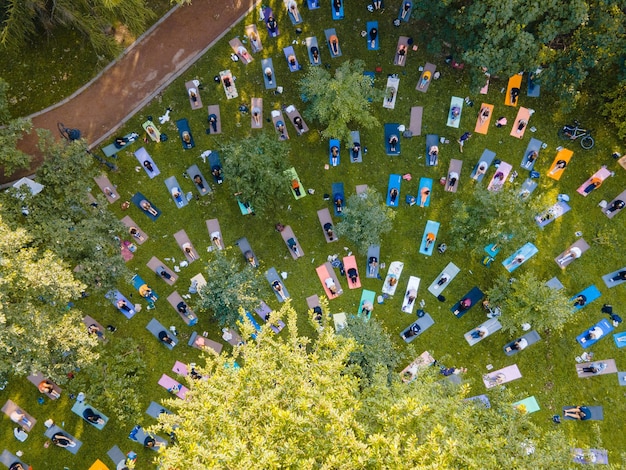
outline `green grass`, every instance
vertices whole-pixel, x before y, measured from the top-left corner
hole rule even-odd
[[[151,236],[127,265],[150,283],[161,297],[155,311],[144,310],[128,322],[102,296],[94,295],[77,304],[104,324],[113,323],[119,328],[112,338],[131,335],[144,350],[148,376],[140,395],[145,404],[165,398],[168,393],[155,385],[162,372],[170,372],[175,360],[195,361],[199,352],[181,344],[171,352],[159,345],[144,328],[152,316],[179,329],[183,344],[191,332],[165,299],[175,289],[184,294],[192,277],[212,258],[205,252],[210,243],[204,220],[218,217],[227,246],[246,235],[261,262],[261,271],[273,266],[290,274],[285,282],[298,312],[300,332],[309,335],[315,334],[307,318],[305,297],[323,292],[314,270],[329,254],[345,255],[344,247],[354,249],[346,239],[326,245],[315,211],[331,205],[322,198],[333,182],[343,182],[349,197],[357,184],[368,184],[385,194],[389,173],[412,174],[411,182],[403,181],[400,198],[416,193],[420,175],[435,179],[431,206],[425,210],[400,203],[392,232],[382,239],[381,262],[403,261],[405,265],[396,296],[375,307],[373,315],[383,323],[401,351],[407,347],[397,334],[415,318],[399,311],[409,275],[422,278],[417,302],[423,299],[436,324],[413,343],[418,351],[428,350],[436,357],[448,357],[447,366],[466,366],[473,395],[486,392],[480,377],[489,363],[498,368],[517,363],[524,377],[507,385],[517,400],[534,394],[542,408],[532,419],[551,428],[551,416],[570,404],[603,404],[606,416],[595,434],[589,424],[565,422],[561,427],[577,445],[606,447],[614,464],[626,441],[620,430],[624,407],[614,374],[582,380],[575,377],[574,358],[582,352],[574,337],[599,320],[601,303],[622,304],[625,297],[623,288],[606,289],[599,276],[625,265],[626,256],[613,248],[592,243],[596,231],[606,226],[623,228],[623,214],[610,221],[596,207],[601,198],[610,200],[624,189],[624,172],[609,156],[618,144],[611,128],[592,113],[584,124],[597,129],[595,149],[584,152],[576,142],[567,146],[575,151],[572,162],[559,183],[542,176],[537,191],[570,194],[572,211],[541,230],[529,219],[527,239],[519,240],[511,251],[531,240],[540,251],[519,270],[533,270],[541,280],[557,276],[572,295],[592,283],[600,287],[602,298],[575,314],[561,335],[541,333],[543,340],[512,358],[504,356],[502,346],[512,338],[500,331],[470,349],[462,335],[486,319],[477,307],[460,319],[454,319],[448,308],[475,284],[487,290],[495,277],[506,272],[500,264],[511,252],[502,252],[490,269],[468,251],[421,256],[417,249],[427,219],[441,221],[438,242],[444,242],[455,215],[448,208],[457,198],[472,203],[472,184],[468,175],[484,149],[489,148],[521,174],[514,184],[520,185],[527,174],[518,167],[531,135],[545,141],[549,147],[541,152],[536,168],[545,176],[556,152],[558,127],[575,116],[560,116],[553,97],[528,98],[522,92],[521,105],[537,110],[529,124],[539,129],[520,141],[509,136],[510,129],[491,127],[487,136],[475,134],[460,155],[456,141],[463,131],[473,130],[481,102],[495,103],[494,119],[504,114],[512,125],[517,110],[503,106],[505,79],[493,79],[487,97],[470,90],[464,73],[447,67],[442,58],[429,56],[422,50],[409,53],[405,69],[392,64],[398,34],[411,35],[412,26],[390,27],[395,10],[373,14],[360,7],[357,12],[348,8],[345,21],[330,22],[328,6],[313,12],[302,8],[304,34],[296,36],[280,5],[274,4],[282,34],[276,39],[267,39],[263,24],[257,22],[265,48],[249,66],[231,62],[227,41],[257,19],[254,11],[203,58],[128,123],[120,133],[141,130],[141,124],[149,114],[156,119],[172,106],[172,120],[159,128],[171,138],[166,143],[145,145],[161,170],[161,175],[150,181],[131,153],[142,143],[120,153],[120,173],[109,175],[125,200],[140,190],[164,213],[155,223],[146,218],[133,206],[124,214],[117,203],[110,208],[121,217],[127,213]],[[264,97],[264,116],[282,105],[295,104],[302,113],[306,106],[300,100],[296,82],[305,72],[289,73],[282,51],[294,38],[303,41],[308,35],[317,35],[323,62],[335,67],[348,57],[363,58],[368,68],[383,67],[374,86],[383,89],[388,73],[399,73],[400,87],[395,110],[386,110],[377,102],[371,107],[382,125],[370,132],[361,129],[361,144],[369,149],[362,164],[350,164],[346,148],[341,166],[326,171],[328,143],[320,139],[312,121],[310,133],[298,138],[289,124],[290,163],[296,168],[304,187],[316,192],[296,202],[286,188],[284,201],[264,215],[241,216],[227,178],[222,186],[213,185],[214,194],[179,210],[174,205],[162,180],[175,174],[184,191],[195,191],[181,173],[192,163],[198,163],[206,177],[210,172],[198,157],[206,149],[218,149],[221,142],[251,134],[249,115],[242,115],[237,108],[254,97]],[[75,458],[62,449],[41,450],[44,442],[40,423],[27,442],[18,446],[6,425],[0,435],[10,450],[24,449],[26,461],[35,466],[86,468],[98,457],[109,465],[105,452],[114,444],[139,453],[138,468],[149,468],[150,453],[126,438],[134,423],[120,426],[108,409],[100,410],[113,419],[100,433],[71,413],[67,392],[58,403],[37,404],[33,387],[23,379],[15,379],[0,395],[0,402],[11,397],[43,423],[49,416],[86,443]],[[202,258],[183,270],[173,289],[160,281],[144,266],[151,256],[183,258],[171,234],[184,227]],[[408,125],[410,106],[424,105],[422,136],[401,140],[402,156],[392,158],[385,155],[382,124],[390,121]],[[205,135],[206,111],[191,111],[183,83],[197,77],[204,85],[201,95],[204,105],[220,103],[223,135]],[[425,289],[450,260],[463,269],[444,294],[448,300],[441,304]],[[580,230],[593,247],[562,273],[552,259],[577,239],[574,233]],[[575,189],[604,163],[617,173],[586,199],[575,193]],[[294,262],[273,225],[278,221],[292,226],[307,256]],[[458,194],[445,193],[436,181],[446,174],[450,157],[464,160]],[[441,146],[439,167],[424,166],[425,137],[428,132],[449,138],[451,143]],[[283,96],[264,90],[259,59],[273,56],[278,83],[286,88]],[[460,130],[444,126],[452,95],[474,99],[474,108],[464,107]],[[427,61],[436,63],[442,75],[425,94],[415,91],[420,66]],[[240,99],[226,101],[221,85],[213,82],[213,77],[228,67],[236,77]],[[361,291],[345,289],[344,295],[330,302],[332,312],[356,313]],[[379,20],[381,51],[369,52],[360,33],[369,19]],[[182,150],[173,121],[188,117],[197,146],[192,150]],[[324,27],[336,27],[344,57],[332,60],[324,43]],[[613,340],[609,336],[591,348],[597,359],[616,357],[623,370]],[[365,278],[365,254],[356,254],[364,288],[380,292],[382,282]],[[219,339],[219,328],[202,313],[196,331],[208,331],[211,339]],[[295,52],[304,69],[309,66],[305,46],[298,44]],[[268,284],[262,298],[272,307],[279,306]],[[131,285],[120,284],[121,291],[138,299]],[[142,414],[136,422],[149,426],[154,421]],[[264,122],[264,132],[272,132],[271,123]],[[239,257],[237,246],[230,249]]]

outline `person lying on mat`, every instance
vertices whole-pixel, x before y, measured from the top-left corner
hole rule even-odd
[[[498,171],[494,174],[493,181],[493,185],[494,187],[502,185],[504,180],[504,173],[500,171]]]
[[[295,55],[289,55],[288,57],[288,61],[290,68],[295,68],[297,64],[296,60]]]
[[[143,163],[143,165],[150,173],[154,172],[154,168],[152,164],[149,160],[145,160]]]
[[[312,46],[314,47],[311,47],[311,54],[313,59],[313,63],[318,64],[319,62],[319,50],[316,46]]]
[[[294,126],[296,127],[300,134],[303,130],[304,132],[304,124],[302,118],[299,116],[295,116],[293,119]]]
[[[107,196],[111,198],[115,198],[116,196],[116,195],[112,190],[111,188],[107,186],[107,187],[104,188],[104,191]]]
[[[223,83],[225,87],[227,92],[232,93],[232,79],[230,75],[228,75],[223,77]]]
[[[88,326],[87,331],[89,335],[95,335],[99,338],[105,339],[104,338],[104,334],[99,326],[94,323]]]
[[[282,137],[284,135],[285,131],[285,126],[283,122],[284,121],[279,120],[276,124],[276,128],[279,133]]]
[[[599,374],[607,368],[607,364],[604,362],[600,362],[598,363],[594,363],[589,366],[585,367],[582,368],[582,372],[585,373]]]
[[[431,145],[428,152],[431,162],[434,161],[436,161],[437,157],[438,157],[439,149],[437,145]]]
[[[252,59],[247,50],[244,46],[238,46],[237,51],[237,52],[244,60],[248,62],[252,60]]]
[[[421,198],[420,201],[420,207],[423,207],[427,200],[430,195],[431,191],[428,187],[423,187],[420,191]]]
[[[144,439],[143,446],[147,448],[152,448],[157,447],[160,445],[153,437],[149,436],[148,436]]]
[[[88,407],[83,412],[82,416],[88,421],[93,424],[101,425],[105,424],[105,422],[101,415],[98,414],[93,411],[93,409]]]
[[[76,442],[75,442],[70,438],[64,434],[60,432],[58,432],[53,435],[51,439],[52,441],[56,446],[65,448],[70,447],[74,447],[76,446]]]
[[[426,236],[425,243],[425,248],[427,249],[436,239],[436,237],[434,233],[430,232],[428,232]]]
[[[146,131],[150,137],[156,141],[156,142],[160,142],[160,135],[153,126],[150,125],[146,127]]]
[[[185,146],[189,148],[191,147],[191,137],[189,132],[187,131],[183,131],[182,135],[182,139]]]
[[[454,106],[451,110],[451,119],[454,120],[455,120],[459,117],[460,113],[460,109],[458,106]]]
[[[273,73],[271,68],[270,67],[266,67],[264,71],[264,73],[267,79],[269,84],[272,84],[273,82]]]
[[[626,281],[626,270],[622,270],[624,271],[619,271],[615,276],[609,279],[609,282],[613,282]]]
[[[196,106],[200,103],[198,103],[198,98],[197,93],[195,88],[190,88],[188,92],[189,94],[190,99],[192,102],[194,106]]]
[[[299,12],[298,10],[297,3],[293,0],[291,0],[288,5],[289,6],[289,10],[292,14],[296,22],[300,22]]]
[[[129,313],[133,313],[134,310],[130,307],[124,299],[119,299],[121,300],[118,300],[116,305],[119,310]]]
[[[143,297],[152,301],[156,301],[157,299],[152,290],[147,284],[144,284],[140,286],[138,290],[140,295]]]
[[[487,328],[483,326],[480,326],[472,331],[470,334],[471,338],[476,339],[478,339],[483,338],[487,336],[489,332]]]
[[[341,214],[343,211],[343,202],[341,196],[337,195],[336,195],[334,200],[335,206],[337,213]]]
[[[587,299],[585,295],[581,294],[575,298],[574,305],[575,306],[581,307],[585,305],[587,301]]]
[[[566,168],[568,163],[564,160],[558,160],[552,169],[549,173],[550,175],[554,174],[560,170],[562,170]]]
[[[392,188],[389,195],[391,204],[395,204],[397,199],[398,194],[398,190],[396,188]]]
[[[183,301],[182,301],[177,304],[176,308],[179,313],[187,317],[188,318],[193,318],[193,314],[189,311],[187,304]]]
[[[532,166],[533,162],[537,159],[538,155],[537,151],[533,150],[528,154],[527,159],[525,166],[528,169]]]
[[[352,284],[355,284],[358,280],[358,273],[356,268],[350,268],[347,270],[347,274],[349,279]]]
[[[431,78],[431,74],[429,71],[425,71],[423,74],[421,79],[418,85],[419,88],[422,89],[430,82]]]
[[[361,150],[361,146],[359,142],[353,142],[352,151],[352,157],[355,162],[358,158],[359,154]]]
[[[593,178],[592,178],[589,184],[584,188],[583,193],[586,195],[602,185],[602,180],[596,177],[595,177]]]
[[[404,20],[407,16],[408,15],[411,8],[411,3],[409,2],[405,2],[402,9],[401,18]]]
[[[329,41],[333,55],[337,55],[339,51],[338,46],[338,39],[336,35],[331,35],[329,39]]]
[[[403,339],[407,339],[411,337],[415,336],[421,331],[421,327],[416,323],[413,323],[406,332],[403,333],[402,336]]]
[[[300,197],[301,195],[301,187],[299,182],[297,179],[293,179],[291,183],[291,187],[296,197]]]
[[[213,165],[211,168],[211,172],[214,178],[218,184],[222,184],[223,180],[222,171],[222,167],[219,165]]]
[[[467,298],[463,298],[459,303],[459,305],[457,308],[453,313],[456,315],[463,311],[467,310],[472,304],[472,303],[471,299]]]
[[[336,14],[338,15],[340,12],[342,5],[342,1],[340,0],[333,0],[333,6]]]
[[[567,250],[566,251],[563,257],[559,258],[557,261],[558,264],[561,265],[571,260],[573,260],[579,258],[582,254],[582,250],[578,247],[574,246]]]
[[[389,105],[390,104],[393,102],[396,91],[397,90],[393,87],[388,87],[387,90],[387,94],[386,101]]]
[[[611,213],[622,209],[625,207],[625,202],[622,200],[617,199],[613,202],[607,207],[606,211],[607,213]]]
[[[221,235],[219,231],[215,231],[210,234],[212,242],[220,249],[223,249],[222,241],[221,239]]]
[[[275,292],[279,294],[279,295],[283,300],[287,300],[286,299],[282,285],[279,280],[274,280],[272,283],[272,287]]]
[[[521,119],[520,119],[518,123],[517,130],[516,129],[517,134],[521,134],[527,125],[527,120]]]
[[[332,146],[331,149],[331,153],[332,165],[335,166],[338,164],[339,152],[339,148],[336,146]]]
[[[277,22],[273,16],[269,16],[266,22],[266,24],[271,33],[275,34],[277,30]]]
[[[42,393],[51,395],[55,398],[59,398],[60,397],[60,393],[54,388],[54,384],[50,381],[46,379],[41,382],[38,386],[39,391]]]
[[[26,470],[26,469],[22,464],[21,462],[17,461],[16,461],[9,466],[9,470]]]
[[[389,276],[388,283],[389,287],[393,287],[397,285],[398,280],[396,275],[394,274],[390,274]]]
[[[325,285],[332,295],[336,295],[338,294],[338,290],[336,285],[334,281],[331,277],[329,277],[324,280]]]
[[[520,351],[524,349],[528,346],[528,342],[525,337],[524,339],[523,337],[518,339],[509,346],[508,345],[505,349],[506,352],[516,351]]]
[[[371,28],[371,29],[369,33],[370,47],[373,48],[375,47],[376,37],[377,39],[378,32],[377,28]]]
[[[467,368],[457,368],[453,367],[451,368],[441,367],[440,369],[440,373],[445,376],[447,377],[453,375],[459,375],[467,372]]]
[[[591,418],[592,417],[590,409],[586,406],[579,406],[570,408],[564,410],[564,416],[572,418],[583,421]]]
[[[298,248],[297,244],[294,238],[289,238],[287,242],[287,243],[289,247],[296,255],[296,256],[300,256],[300,252]]]
[[[261,111],[259,107],[253,107],[252,111],[252,115],[254,122],[256,126],[260,126],[261,124]]]
[[[182,248],[185,254],[192,260],[198,259],[190,243],[189,242],[185,242],[182,246]]]
[[[129,234],[134,238],[140,241],[144,241],[146,239],[145,238],[139,231],[136,227],[133,226],[129,228]]]
[[[515,105],[517,101],[517,99],[520,93],[520,89],[516,87],[513,87],[510,92],[510,102]]]
[[[158,333],[158,339],[167,345],[173,346],[174,342],[172,338],[168,335],[166,331],[163,330]]]
[[[437,289],[446,283],[450,280],[450,275],[446,273],[443,273],[441,277],[438,279],[436,284],[433,289]]]
[[[454,187],[458,181],[459,175],[458,173],[453,171],[454,172],[450,172],[448,176],[448,188],[450,189]]]
[[[330,241],[332,241],[334,238],[333,226],[332,223],[328,222],[324,224],[323,228]]]
[[[483,106],[480,111],[479,116],[480,123],[482,124],[489,118],[490,114],[490,108],[486,106]]]
[[[211,127],[212,132],[215,133],[217,132],[217,115],[212,113],[208,117],[208,121]]]
[[[249,250],[245,252],[244,256],[248,262],[252,267],[258,267],[258,263],[257,263],[252,251]]]
[[[182,201],[180,188],[176,187],[173,187],[171,191],[171,193],[175,200],[180,203]]]
[[[524,255],[520,254],[518,254],[508,263],[507,268],[510,268],[514,266],[522,264],[525,260],[526,258]]]
[[[598,326],[595,326],[587,332],[587,333],[583,339],[586,341],[596,340],[600,338],[604,335],[604,331]]]
[[[360,314],[366,317],[367,318],[369,318],[373,310],[373,304],[369,300],[365,300],[362,306]]]
[[[206,188],[204,185],[204,183],[202,177],[198,174],[193,177],[194,184],[195,183],[202,193],[206,192],[207,189]]]
[[[407,46],[405,44],[401,44],[398,48],[397,53],[398,58],[397,61],[399,65],[402,65],[404,61],[406,54],[407,50]]]
[[[260,49],[260,44],[258,35],[253,31],[251,31],[249,35],[250,42],[254,50],[257,51]]]
[[[313,320],[316,321],[321,324],[323,318],[323,314],[322,310],[320,306],[315,306],[312,310]]]
[[[161,265],[162,266],[158,266],[155,271],[156,271],[157,275],[166,280],[171,280],[172,278],[171,274],[165,269],[165,267]]]
[[[141,209],[156,217],[158,214],[157,210],[146,200],[145,199],[140,202],[140,205]]]
[[[409,310],[414,302],[416,298],[417,294],[417,290],[415,289],[410,289],[406,294],[407,304],[405,308],[407,310]]]
[[[31,421],[26,417],[26,415],[21,409],[17,408],[11,412],[9,416],[11,420],[12,421],[28,428],[32,425]]]
[[[398,143],[399,140],[397,135],[393,134],[392,134],[389,139],[388,142],[390,146],[390,151],[392,152],[396,152],[396,147]]]
[[[373,256],[370,256],[368,260],[368,266],[370,275],[372,275],[375,273],[376,269],[378,266],[378,258]]]

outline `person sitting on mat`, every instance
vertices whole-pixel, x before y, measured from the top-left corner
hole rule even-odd
[[[600,362],[598,363],[594,363],[589,366],[583,367],[582,368],[582,372],[585,373],[598,374],[605,370],[607,368],[607,364],[604,362]]]
[[[97,324],[93,323],[88,326],[87,331],[89,335],[95,335],[99,338],[104,339],[104,334],[101,329]]]
[[[402,65],[404,61],[407,51],[407,47],[405,44],[401,44],[398,48],[397,53],[398,58],[397,61],[398,65]]]
[[[409,2],[405,2],[403,6],[401,15],[401,19],[405,20],[410,11],[411,7],[411,3]]]
[[[339,52],[339,48],[338,39],[336,35],[331,35],[329,39],[329,41],[333,55],[337,55]]]
[[[133,310],[127,303],[124,299],[119,299],[116,304],[117,308],[122,311],[129,313],[131,313],[134,311]]]
[[[390,146],[390,151],[392,152],[396,152],[396,147],[398,143],[399,140],[397,135],[393,134],[389,137],[388,143]]]
[[[358,158],[359,154],[361,150],[361,146],[359,142],[353,142],[352,151],[352,157],[355,162]]]
[[[182,141],[186,148],[191,148],[191,136],[189,132],[187,131],[183,131],[182,136]]]
[[[331,277],[329,277],[324,280],[325,285],[332,295],[336,295],[338,294],[338,290],[336,285],[334,281]]]
[[[520,351],[524,349],[528,346],[528,342],[525,337],[524,339],[523,337],[518,339],[509,346],[508,345],[505,349],[506,352],[516,351]]]
[[[473,330],[470,334],[471,338],[476,339],[478,339],[483,338],[487,336],[489,332],[487,328],[483,326],[481,326]]]
[[[429,197],[431,192],[430,188],[426,187],[423,187],[420,191],[421,196],[420,203],[420,207],[424,207],[425,204]]]
[[[250,62],[252,59],[247,50],[244,46],[238,46],[237,51],[237,52],[246,62]]]
[[[332,223],[328,222],[324,224],[323,228],[330,241],[332,241],[334,238],[333,226]]]
[[[348,277],[352,284],[356,284],[358,280],[358,273],[356,268],[349,268],[347,272]]]
[[[582,421],[590,419],[592,417],[590,409],[586,406],[577,406],[564,410],[564,416],[567,417]]]
[[[289,55],[287,61],[288,59],[288,61],[290,68],[295,68],[297,64],[296,59],[294,55]]]
[[[320,306],[316,306],[312,309],[313,319],[316,321],[320,323],[321,323],[323,318],[323,314],[322,310]]]
[[[156,271],[157,275],[166,280],[171,280],[172,278],[171,274],[165,269],[165,267],[161,265],[162,266],[158,266],[155,271]]]
[[[457,315],[461,312],[467,310],[472,304],[472,300],[466,297],[467,298],[463,298],[459,303],[459,305],[457,308],[453,313]]]
[[[446,283],[450,280],[450,275],[446,274],[448,273],[443,273],[441,277],[438,279],[436,285],[435,283],[434,289],[437,289]]]
[[[249,35],[250,42],[254,50],[257,51],[260,49],[260,45],[259,38],[256,32],[252,31],[251,31]]]
[[[158,339],[167,345],[174,346],[175,344],[172,338],[168,335],[166,331],[163,330],[158,333]]]
[[[221,166],[216,164],[211,167],[211,172],[213,176],[218,184],[222,184],[223,180],[222,172],[222,168]]]
[[[195,88],[190,88],[188,92],[191,102],[192,100],[193,106],[197,106],[199,104],[198,101],[198,97]]]
[[[528,154],[526,163],[525,164],[525,168],[530,169],[530,168],[535,160],[537,159],[538,155],[537,151],[533,150]]]
[[[619,199],[614,201],[607,207],[606,212],[607,213],[611,213],[622,209],[625,207],[625,203],[623,200]]]
[[[152,164],[149,160],[144,160],[143,165],[150,173],[154,172],[154,168]]]
[[[312,48],[311,46],[311,54],[313,59],[313,63],[318,64],[319,62],[319,50],[317,47],[313,46]]]
[[[285,131],[285,126],[283,122],[283,121],[278,120],[276,124],[276,128],[279,133],[282,136],[280,137],[284,137]]]
[[[221,235],[219,231],[215,231],[210,234],[210,236],[212,241],[216,246],[219,249],[223,249],[222,241],[221,239]]]
[[[480,123],[482,124],[489,118],[490,114],[490,108],[487,106],[483,106],[480,111],[479,116]]]
[[[409,328],[407,331],[402,334],[402,338],[406,340],[407,339],[411,337],[415,336],[421,331],[421,327],[416,323],[413,323]]]
[[[336,146],[332,146],[331,149],[331,155],[332,165],[335,166],[338,164],[339,152],[339,148]]]
[[[371,28],[369,33],[370,47],[370,48],[374,48],[375,46],[376,39],[378,34],[378,32],[377,28]]]
[[[367,318],[369,318],[373,310],[373,303],[368,300],[367,300],[363,302],[361,309],[360,314],[366,317]]]
[[[133,226],[129,228],[129,234],[134,238],[135,238],[140,241],[144,241],[145,239],[144,237],[139,231],[136,227]]]
[[[272,283],[272,287],[275,292],[279,294],[279,295],[283,300],[287,300],[286,299],[282,285],[279,280],[274,280]]]
[[[304,124],[302,119],[300,116],[296,116],[293,118],[293,122],[299,133],[302,133],[304,130]]]
[[[58,432],[53,435],[51,439],[52,441],[56,446],[65,448],[70,447],[74,447],[76,446],[76,442],[75,442],[70,438],[64,434],[60,432]]]
[[[595,326],[587,332],[583,339],[586,341],[598,340],[600,338],[604,335],[604,331],[598,326]]]
[[[188,242],[184,242],[181,248],[182,248],[184,252],[192,261],[197,259],[197,257],[190,243]]]
[[[390,197],[390,202],[391,204],[395,204],[397,199],[398,194],[398,190],[396,188],[392,188],[389,195]]]
[[[378,265],[378,258],[374,256],[370,256],[368,260],[368,266],[370,275],[374,275],[375,272]]]
[[[261,111],[259,107],[253,107],[252,111],[252,115],[254,122],[256,126],[261,126]]]
[[[148,436],[144,439],[143,446],[147,448],[151,448],[158,447],[159,445],[153,437],[149,436]]]
[[[93,424],[101,425],[105,424],[105,422],[101,415],[98,414],[94,412],[92,408],[87,407],[83,412],[82,416],[88,421]]]
[[[626,281],[626,270],[621,270],[623,271],[620,271],[613,277],[609,279],[609,282],[613,282]]]
[[[232,93],[232,80],[230,76],[224,76],[223,79],[223,83],[225,88],[228,93]]]
[[[341,196],[337,195],[336,195],[334,200],[335,206],[337,213],[341,214],[343,211],[343,202]]]
[[[574,246],[574,247],[569,248],[562,257],[557,260],[558,265],[562,265],[567,262],[578,258],[582,255],[582,250],[578,247]]]
[[[187,304],[183,301],[182,301],[177,304],[176,308],[179,313],[184,315],[189,318],[193,316],[192,315],[188,308]]]
[[[264,71],[264,73],[267,79],[269,84],[272,84],[273,82],[273,73],[271,68],[270,67],[266,67]]]
[[[252,251],[248,250],[244,253],[244,256],[248,262],[252,267],[258,267],[258,263],[257,263]]]
[[[138,290],[140,295],[143,297],[152,301],[156,301],[157,299],[152,290],[147,284],[144,284],[140,286]]]
[[[585,305],[587,301],[587,297],[585,295],[581,294],[577,296],[574,301],[574,306],[576,306],[581,307]]]
[[[448,176],[448,189],[452,189],[456,184],[458,180],[459,176],[459,174],[458,173],[453,171],[454,172],[450,172]]]
[[[425,243],[425,248],[428,249],[431,244],[436,240],[435,234],[431,232],[428,232],[426,236]]]
[[[141,209],[156,217],[158,214],[157,210],[146,200],[144,199],[145,200],[141,200],[140,205]]]
[[[41,382],[38,386],[39,391],[42,393],[51,395],[55,398],[59,398],[60,397],[60,393],[54,388],[54,384],[48,380],[46,379]]]

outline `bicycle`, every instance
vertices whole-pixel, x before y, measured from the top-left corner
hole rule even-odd
[[[568,140],[575,140],[580,138],[580,144],[582,148],[588,150],[594,147],[595,142],[592,136],[591,137],[592,130],[583,128],[579,122],[575,120],[574,124],[566,125],[559,129],[558,135],[561,139]]]

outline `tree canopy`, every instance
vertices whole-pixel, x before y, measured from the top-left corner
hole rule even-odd
[[[393,210],[385,205],[380,194],[374,188],[369,188],[366,193],[350,196],[343,211],[343,216],[340,222],[336,226],[336,230],[339,236],[344,236],[353,242],[356,246],[359,252],[366,253],[369,246],[373,244],[379,244],[381,235],[392,230],[392,221],[395,216]]]
[[[308,100],[305,116],[318,121],[324,128],[321,133],[325,139],[336,138],[342,141],[351,143],[350,130],[359,128],[372,129],[380,125],[371,112],[372,101],[383,98],[384,92],[373,88],[373,80],[368,76],[364,75],[364,62],[360,60],[346,60],[335,71],[334,75],[322,67],[313,67],[309,68],[306,75],[300,82],[300,91]]]
[[[562,432],[536,427],[526,416],[510,405],[506,395],[493,394],[491,409],[483,406],[480,401],[466,400],[470,387],[441,382],[435,368],[428,369],[409,385],[396,380],[389,382],[386,367],[380,367],[375,371],[371,382],[361,382],[356,375],[347,373],[350,357],[357,347],[354,340],[337,335],[327,326],[314,341],[298,335],[296,311],[287,303],[279,312],[288,322],[288,335],[277,336],[265,325],[255,341],[249,341],[234,350],[233,355],[209,355],[202,370],[204,380],[191,380],[186,400],[167,400],[166,405],[174,414],[160,416],[158,429],[176,433],[177,442],[161,450],[157,459],[161,468],[271,468],[279,466],[299,468],[491,468],[501,467],[514,468],[566,468],[571,458],[569,448]],[[241,367],[233,367],[235,359]]]
[[[224,175],[242,203],[250,203],[254,210],[261,213],[268,208],[272,208],[290,195],[291,178],[283,173],[289,167],[288,163],[289,147],[285,142],[278,141],[275,134],[262,133],[258,136],[250,136],[244,139],[232,140],[221,146],[225,161],[224,168]]]
[[[0,165],[5,176],[13,174],[16,170],[28,167],[31,160],[30,156],[17,149],[17,143],[22,137],[24,133],[29,133],[32,129],[32,123],[30,119],[20,118],[12,119],[9,111],[7,98],[8,84],[0,78]]]

